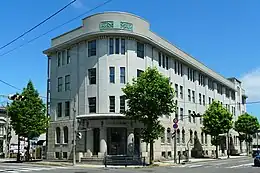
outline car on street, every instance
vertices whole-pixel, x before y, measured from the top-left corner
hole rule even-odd
[[[260,155],[256,155],[258,156],[255,156],[254,161],[254,166],[260,166]]]

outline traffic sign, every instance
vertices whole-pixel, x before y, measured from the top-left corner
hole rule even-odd
[[[173,123],[177,124],[178,123],[178,119],[176,118],[174,118],[173,121]]]
[[[176,129],[178,128],[178,124],[174,123],[176,124],[173,124],[173,128]]]

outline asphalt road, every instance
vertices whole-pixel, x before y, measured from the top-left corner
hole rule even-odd
[[[238,173],[260,173],[260,167],[253,167],[253,158],[240,158],[238,159],[221,160],[204,162],[185,164],[187,165],[170,166],[164,167],[142,168],[84,168],[68,166],[66,167],[48,166],[44,166],[31,164],[27,164],[21,163],[22,164],[12,163],[0,163],[0,172],[11,173],[21,173],[25,172],[30,173],[47,173],[45,172],[54,173],[134,173],[138,172],[143,173],[175,173],[173,172],[182,173],[233,173],[231,172]]]

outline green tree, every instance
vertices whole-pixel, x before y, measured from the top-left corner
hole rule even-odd
[[[257,118],[247,113],[243,113],[245,114],[240,115],[235,123],[235,128],[234,128],[241,136],[244,135],[243,141],[244,139],[246,143],[247,152],[249,155],[249,147],[252,140],[252,135],[256,133],[259,129],[259,123]]]
[[[11,122],[10,122],[17,135],[20,137],[21,136],[27,138],[28,142],[27,153],[27,161],[29,158],[30,140],[35,137],[39,137],[41,134],[45,133],[48,126],[49,119],[46,115],[46,110],[45,105],[42,100],[39,96],[39,94],[35,88],[34,89],[33,82],[29,81],[26,88],[24,88],[20,96],[24,96],[24,100],[16,100],[12,102],[8,108],[8,115],[10,116]]]
[[[122,89],[124,93],[127,100],[128,108],[125,112],[126,116],[134,120],[140,121],[145,126],[141,132],[142,141],[150,144],[150,164],[154,163],[153,162],[153,147],[154,141],[160,137],[164,134],[164,127],[160,123],[159,118],[163,115],[169,116],[175,111],[174,96],[174,90],[172,87],[168,77],[165,77],[161,74],[160,74],[156,68],[149,68],[143,72],[137,79],[133,79],[131,84],[129,83],[126,84],[125,88]]]
[[[228,132],[228,130],[232,128],[232,116],[229,111],[228,111],[218,102],[216,102],[214,101],[205,112],[203,116],[203,124],[202,131],[212,136],[212,144],[216,146],[216,158],[218,158],[218,147],[220,143],[220,134],[223,134]]]

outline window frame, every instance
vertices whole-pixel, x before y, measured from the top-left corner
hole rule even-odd
[[[58,92],[62,92],[63,90],[63,77],[58,77],[58,89],[57,87]]]
[[[126,108],[126,99],[125,95],[121,96],[120,97],[120,113],[124,113]]]
[[[120,82],[121,84],[125,84],[126,83],[125,76],[125,67],[120,67]]]
[[[97,108],[96,103],[96,97],[88,97],[88,101],[89,113],[96,113],[97,109],[96,111]]]
[[[92,69],[88,69],[88,75],[89,81],[89,85],[95,85],[96,83],[96,68],[90,68]]]
[[[65,107],[65,117],[70,117],[70,101],[67,101],[64,103]]]
[[[62,117],[62,102],[58,102],[57,105],[57,116],[58,118]]]
[[[144,58],[144,51],[145,47],[143,43],[139,42],[137,42],[137,57],[145,59]]]
[[[96,56],[97,52],[96,54],[97,41],[95,40],[90,40],[92,41],[88,41],[88,57]]]
[[[111,113],[115,113],[116,109],[116,106],[115,103],[116,105],[115,96],[109,96],[109,112]]]
[[[70,75],[66,75],[65,78],[65,91],[70,91],[71,87],[70,86],[71,81],[70,82],[71,77],[70,79]],[[69,79],[69,80],[68,80],[68,79]]]
[[[109,83],[111,83],[115,84],[115,67],[111,66],[109,68]],[[113,72],[113,73],[112,74],[112,72]]]

